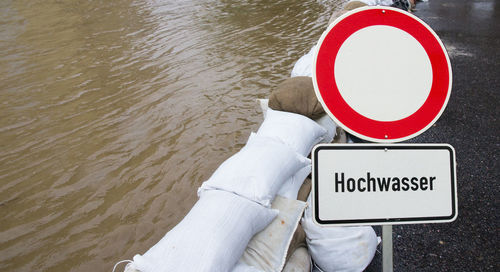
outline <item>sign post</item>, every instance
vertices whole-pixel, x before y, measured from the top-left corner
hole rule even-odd
[[[383,225],[382,228],[382,254],[383,254],[382,258],[383,272],[393,272],[393,251],[392,230],[392,225]]]
[[[392,255],[392,224],[404,224],[450,222],[457,217],[457,207],[454,148],[449,145],[415,145],[387,144],[408,140],[419,135],[431,127],[441,115],[448,102],[452,85],[451,65],[443,43],[432,29],[416,16],[398,9],[387,7],[365,7],[346,13],[333,22],[320,38],[314,58],[313,83],[318,99],[329,116],[347,132],[369,142],[383,143],[387,145],[320,145],[313,148],[313,209],[315,222],[322,225],[382,225],[383,251],[383,271],[393,271]]]

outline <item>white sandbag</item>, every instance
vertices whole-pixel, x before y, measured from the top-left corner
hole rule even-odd
[[[322,142],[327,143],[331,143],[333,140],[336,134],[336,130],[337,126],[330,116],[326,114],[316,120],[314,120],[328,132],[324,135]]]
[[[357,1],[362,2],[370,6],[380,5],[385,6],[389,6],[393,4],[393,0],[352,0],[348,2]]]
[[[127,265],[124,270],[124,272],[142,272],[140,271],[135,268],[133,267],[135,267],[133,261]],[[112,272],[115,272],[114,268]]]
[[[297,153],[289,147],[281,142],[272,138],[264,137],[252,133],[246,145],[237,153],[222,163],[219,167],[207,181],[203,183],[198,192],[199,195],[208,190],[218,189],[234,193],[259,203],[267,207],[269,206],[284,182],[305,166],[310,165],[311,161]]]
[[[377,237],[372,227],[368,226],[356,227],[322,227],[314,223],[312,218],[311,199],[310,195],[308,201],[309,205],[306,209],[301,223],[306,235],[306,239],[309,251],[315,263],[325,272],[356,272],[363,271],[370,263],[375,253],[378,242]]]
[[[268,107],[269,99],[257,99],[257,103],[258,102],[263,115],[264,120],[265,119]]]
[[[312,169],[310,164],[301,169],[294,175],[284,182],[277,194],[283,197],[291,199],[297,199],[298,192],[301,186],[306,178],[311,172]]]
[[[323,127],[327,132],[323,137],[324,138],[320,141],[323,143],[331,143],[334,138],[336,135],[336,130],[337,126],[335,122],[326,114],[321,117],[315,120],[314,121],[319,125]],[[257,101],[259,105],[263,115],[264,120],[268,109],[268,105],[269,99],[257,99]]]
[[[307,202],[277,196],[272,204],[272,208],[279,210],[279,214],[267,227],[252,238],[233,272],[238,272],[245,271],[252,267],[259,270],[271,272],[276,271],[282,271],[285,264],[287,253],[293,236],[299,223]]]
[[[266,116],[257,133],[257,135],[271,138],[278,140],[289,146],[298,153],[304,156],[308,155],[314,145],[322,141],[327,132],[325,129],[312,120],[302,115],[293,113],[273,110],[269,107],[267,110]]]
[[[228,192],[213,190],[204,193],[184,219],[143,255],[135,255],[129,268],[145,272],[184,271],[200,272],[205,271],[230,271],[241,257],[248,243],[253,236],[267,226],[276,216],[279,211],[266,208],[254,202]]]
[[[257,101],[259,104],[261,110],[263,114],[263,119],[265,119],[267,111],[269,107],[269,105],[268,107],[269,99],[257,99]]]
[[[291,77],[304,76],[312,77],[313,61],[316,48],[316,45],[314,45],[307,54],[301,57],[295,64],[293,68],[291,73]]]

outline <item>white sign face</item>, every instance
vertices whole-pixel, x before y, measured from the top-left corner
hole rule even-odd
[[[455,153],[452,146],[445,144],[325,144],[316,146],[313,150],[312,160],[313,164],[313,205],[314,220],[321,225],[371,225],[446,222],[454,221],[457,216]]]
[[[423,106],[429,95],[432,85],[432,66],[429,58],[424,48],[414,37],[399,28],[383,25],[377,25],[364,28],[352,34],[341,46],[337,55],[334,70],[334,77],[341,95],[353,110],[366,117],[374,120],[390,122],[400,120],[412,115]]]

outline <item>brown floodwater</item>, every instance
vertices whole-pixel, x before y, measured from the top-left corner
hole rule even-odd
[[[0,271],[111,271],[115,262],[146,251],[183,218],[197,199],[196,189],[224,160],[239,150],[262,120],[255,98],[266,98],[274,87],[288,77],[295,61],[309,50],[324,30],[331,13],[342,1],[312,0],[296,1],[238,0],[234,1],[116,0],[87,1],[65,0],[1,0],[0,8]]]

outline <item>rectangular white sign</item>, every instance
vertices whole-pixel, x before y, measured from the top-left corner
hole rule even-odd
[[[458,213],[457,209],[455,152],[452,146],[447,144],[322,144],[315,147],[312,152],[313,204],[314,220],[321,225],[370,225],[450,222],[456,219]]]

